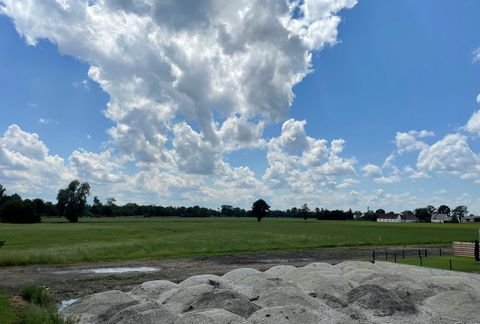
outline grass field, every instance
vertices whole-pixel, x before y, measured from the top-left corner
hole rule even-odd
[[[0,323],[13,323],[17,317],[17,310],[12,306],[10,302],[11,294],[4,292],[0,291]]]
[[[456,271],[471,272],[480,273],[480,262],[475,261],[474,258],[468,257],[448,256],[444,256],[440,257],[435,255],[435,257],[422,258],[422,266],[427,267],[436,268],[450,270],[450,260],[452,260],[452,270]],[[402,263],[411,265],[415,265],[419,266],[420,262],[419,258],[406,258],[404,259],[398,259],[399,263]]]
[[[82,218],[78,224],[66,223],[63,219],[53,218],[44,219],[41,224],[21,225],[0,223],[0,240],[6,240],[6,244],[0,249],[0,266],[36,264],[63,264],[85,262],[200,256],[259,251],[288,250],[322,247],[370,245],[397,245],[450,243],[455,240],[474,240],[478,234],[479,224],[395,224],[391,223],[322,221],[311,220],[307,222],[297,219],[264,219],[261,223],[252,218],[145,218]]]

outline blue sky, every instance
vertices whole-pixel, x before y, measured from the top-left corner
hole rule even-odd
[[[54,198],[57,190],[75,178],[92,183],[93,193],[103,199],[113,196],[120,202],[218,206],[225,203],[248,208],[257,197],[264,197],[276,208],[288,208],[308,203],[311,207],[402,210],[433,204],[467,205],[472,212],[480,213],[480,167],[479,142],[480,44],[479,1],[383,1],[379,0],[305,1],[265,6],[252,1],[247,12],[241,2],[223,7],[214,0],[206,2],[205,10],[190,11],[185,1],[166,6],[164,1],[127,2],[66,0],[23,4],[10,0],[0,2],[0,135],[0,181],[10,193],[17,192],[26,197]],[[289,11],[303,14],[289,16]]]
[[[70,56],[61,55],[55,45],[46,40],[40,41],[36,47],[28,46],[16,31],[11,19],[5,16],[0,16],[0,72],[0,82],[3,86],[1,92],[0,104],[2,108],[0,115],[0,128],[4,130],[11,124],[15,123],[25,129],[39,134],[52,152],[66,157],[76,148],[81,147],[91,150],[100,150],[101,143],[108,140],[105,129],[111,126],[111,122],[102,114],[108,101],[108,95],[101,90],[96,84],[87,79],[88,65]],[[59,139],[59,134],[64,134],[63,140]],[[38,122],[42,117],[46,124]],[[92,136],[92,140],[88,140],[87,135]],[[81,82],[87,81],[87,85]]]

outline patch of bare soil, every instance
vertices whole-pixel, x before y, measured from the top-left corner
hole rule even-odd
[[[263,271],[277,265],[291,265],[299,267],[314,262],[325,262],[334,264],[349,260],[371,260],[373,250],[377,251],[377,260],[384,260],[388,256],[393,262],[393,253],[396,252],[399,258],[402,254],[402,250],[407,251],[406,255],[417,255],[419,248],[423,254],[425,247],[412,246],[376,247],[354,247],[326,248],[297,251],[281,251],[257,253],[242,253],[222,256],[202,257],[167,260],[141,260],[122,262],[79,264],[64,266],[54,266],[50,265],[40,266],[5,267],[0,269],[0,289],[17,290],[29,283],[48,287],[58,295],[62,300],[80,297],[102,291],[114,289],[127,291],[145,281],[158,280],[168,280],[174,282],[179,282],[194,275],[203,274],[212,274],[221,275],[234,269],[244,267],[253,268]],[[149,267],[158,268],[158,271],[145,273],[129,272],[118,274],[99,274],[85,271],[94,268],[111,268],[114,267]],[[438,245],[436,246],[428,246],[428,255],[438,255],[440,247],[443,255],[451,254],[450,245]]]
[[[19,309],[24,307],[28,304],[27,303],[21,296],[15,295],[10,299],[10,303],[14,308]]]

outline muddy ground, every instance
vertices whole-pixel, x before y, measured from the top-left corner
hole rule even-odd
[[[372,250],[376,250],[376,259],[384,261],[386,256],[384,251],[388,251],[388,260],[393,262],[395,251],[398,259],[402,257],[402,250],[406,251],[406,256],[416,256],[420,248],[423,256],[425,247],[414,246],[376,247],[351,247],[314,249],[299,251],[282,251],[258,253],[244,253],[222,256],[202,257],[167,260],[147,260],[119,262],[79,264],[64,266],[54,266],[50,265],[40,266],[5,267],[0,269],[0,290],[5,289],[17,291],[27,284],[34,284],[48,287],[56,293],[61,300],[76,298],[100,291],[115,289],[126,291],[141,283],[146,281],[163,279],[175,282],[179,282],[191,276],[201,274],[214,274],[221,275],[236,268],[246,267],[255,268],[262,271],[270,268],[275,265],[286,264],[297,266],[302,266],[314,262],[325,262],[333,264],[348,260],[372,260]],[[89,273],[85,270],[95,268],[109,268],[112,267],[155,267],[158,271],[146,273],[133,272],[120,274],[97,274]],[[438,255],[442,248],[442,254],[447,255],[451,253],[451,245],[428,246],[428,255]]]

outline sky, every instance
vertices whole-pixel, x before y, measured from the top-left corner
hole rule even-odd
[[[54,201],[58,190],[74,179],[90,183],[93,197],[117,199],[117,203],[137,202],[162,205],[219,207],[224,204],[248,208],[257,198],[264,198],[275,210],[307,205],[313,208],[402,211],[430,205],[467,205],[472,213],[480,213],[480,19],[480,2],[471,0],[394,0],[243,0],[235,1],[205,0],[200,2],[165,0],[0,0],[0,182],[10,194],[16,192],[26,198],[41,198]]]

